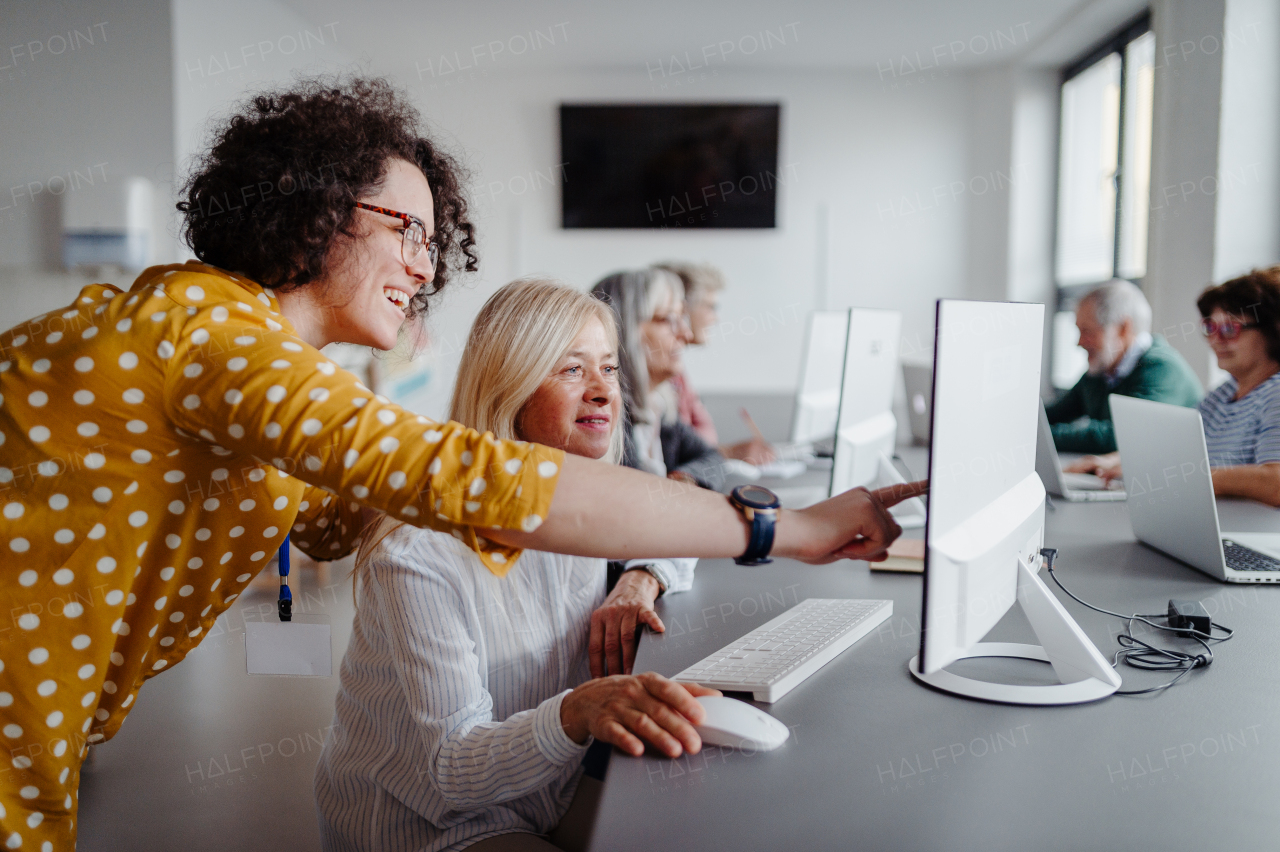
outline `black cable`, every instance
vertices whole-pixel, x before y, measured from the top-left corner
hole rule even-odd
[[[911,482],[915,481],[914,477],[905,460],[901,456],[894,452],[890,462],[895,462],[901,466],[902,471],[905,471],[905,478],[907,482]]]
[[[1233,638],[1234,630],[1211,621],[1209,634],[1190,627],[1175,627],[1170,624],[1158,624],[1150,619],[1161,619],[1167,622],[1170,617],[1166,614],[1124,614],[1097,607],[1079,598],[1062,584],[1054,570],[1057,553],[1055,548],[1044,548],[1039,552],[1045,559],[1049,574],[1057,586],[1072,599],[1091,610],[1123,620],[1127,625],[1127,630],[1116,637],[1121,648],[1113,657],[1113,668],[1122,660],[1132,667],[1149,670],[1177,671],[1177,675],[1167,683],[1141,690],[1117,690],[1116,695],[1140,695],[1164,690],[1173,686],[1194,669],[1210,665],[1214,658],[1211,644],[1219,644]],[[1203,653],[1191,654],[1175,650],[1156,647],[1133,636],[1134,622],[1141,622],[1157,630],[1167,631],[1180,637],[1193,640],[1203,647]],[[1223,631],[1224,636],[1213,636],[1213,628]]]

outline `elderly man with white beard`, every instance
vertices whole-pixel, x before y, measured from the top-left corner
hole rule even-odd
[[[1116,443],[1107,398],[1111,393],[1192,407],[1197,405],[1203,393],[1199,380],[1180,353],[1159,336],[1150,333],[1151,309],[1140,289],[1127,280],[1113,279],[1084,295],[1077,308],[1076,323],[1079,330],[1079,345],[1088,353],[1088,370],[1073,387],[1046,409],[1058,451],[1098,454],[1115,451]]]

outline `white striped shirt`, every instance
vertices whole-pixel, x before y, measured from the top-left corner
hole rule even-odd
[[[1280,373],[1275,373],[1239,400],[1233,400],[1239,384],[1232,377],[1205,396],[1199,407],[1203,419],[1206,442],[1211,466],[1222,467],[1280,462]]]
[[[316,769],[315,792],[325,850],[459,850],[488,836],[515,831],[545,834],[562,819],[575,791],[586,746],[573,743],[562,729],[559,709],[565,693],[590,678],[587,648],[591,614],[606,599],[605,561],[526,550],[506,577],[498,578],[483,567],[475,553],[448,534],[403,525],[376,545],[362,579],[351,639],[341,666],[333,737],[326,745]]]

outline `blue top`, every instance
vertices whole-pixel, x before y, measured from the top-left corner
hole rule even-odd
[[[1280,462],[1280,373],[1275,373],[1239,400],[1234,400],[1238,384],[1233,377],[1207,394],[1199,406],[1203,421],[1206,441],[1211,467],[1221,467]]]

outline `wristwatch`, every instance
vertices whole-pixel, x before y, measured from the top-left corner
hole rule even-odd
[[[730,494],[730,501],[751,525],[751,530],[747,550],[734,561],[741,565],[756,565],[770,563],[768,556],[773,546],[775,527],[781,502],[777,495],[769,489],[756,485],[744,485],[734,488]]]

